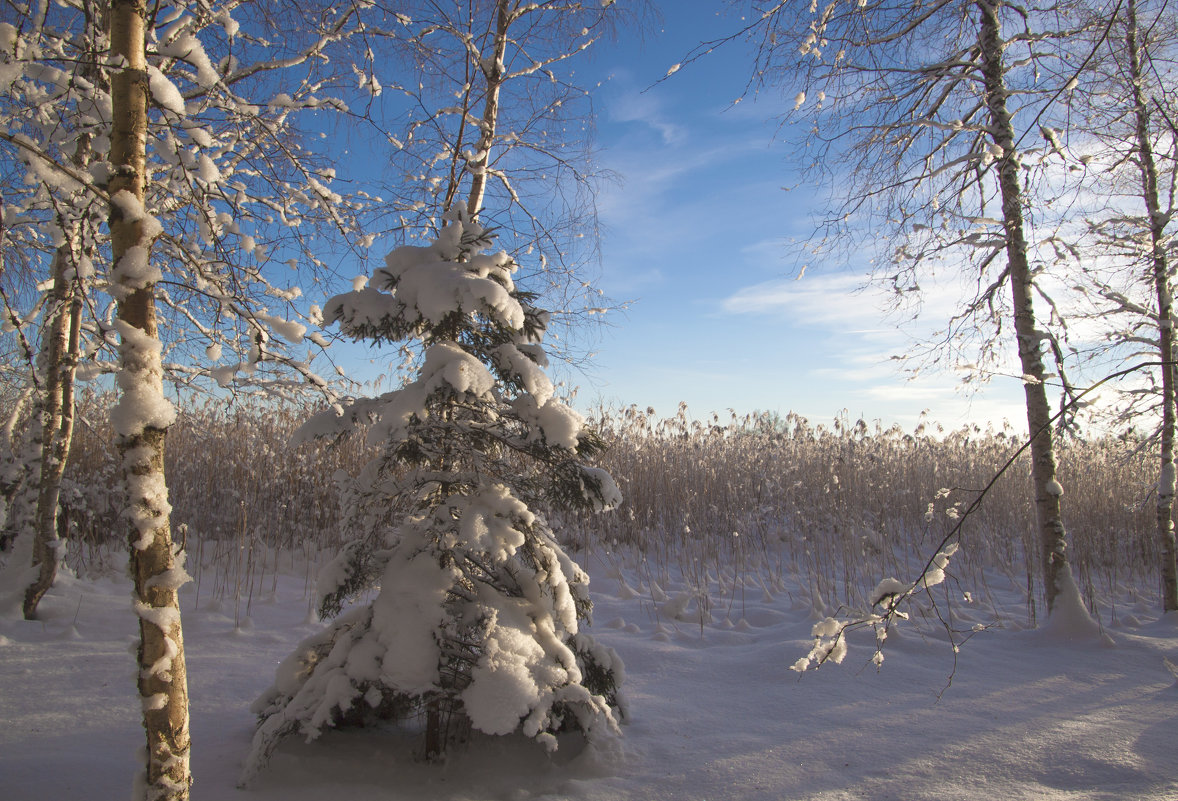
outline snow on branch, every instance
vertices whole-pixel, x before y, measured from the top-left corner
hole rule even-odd
[[[883,647],[889,628],[898,621],[908,619],[908,614],[900,608],[919,592],[927,591],[945,581],[949,560],[958,550],[958,543],[951,543],[940,550],[929,560],[923,573],[917,580],[907,584],[892,577],[881,580],[871,595],[872,612],[846,619],[827,617],[815,624],[812,630],[814,642],[809,652],[792,665],[791,670],[801,673],[819,667],[829,661],[840,665],[848,654],[847,632],[869,626],[875,630],[876,646],[872,661],[878,667],[884,660]]]

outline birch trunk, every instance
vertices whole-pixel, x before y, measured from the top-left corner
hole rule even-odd
[[[1126,42],[1131,94],[1134,112],[1136,146],[1141,179],[1142,196],[1147,212],[1150,237],[1150,265],[1158,307],[1159,356],[1162,363],[1162,411],[1161,446],[1156,515],[1158,532],[1162,553],[1163,610],[1168,612],[1178,610],[1178,569],[1176,565],[1173,502],[1176,484],[1174,454],[1176,417],[1173,317],[1173,301],[1168,272],[1168,260],[1165,245],[1165,215],[1161,212],[1157,169],[1150,137],[1151,119],[1148,101],[1143,92],[1143,78],[1135,0],[1128,0]]]
[[[75,251],[70,243],[59,248],[54,259],[54,284],[46,310],[47,320],[44,349],[45,383],[41,412],[41,453],[32,564],[37,570],[36,578],[26,589],[23,605],[25,619],[34,619],[40,601],[55,580],[60,562],[57,513],[61,485],[72,441],[74,413],[74,385],[79,344],[82,306],[76,276]]]
[[[1046,375],[1033,305],[1033,280],[1029,266],[1023,216],[1023,202],[1013,124],[1006,102],[1007,90],[1005,79],[1004,46],[998,14],[1001,0],[979,0],[976,5],[980,13],[980,46],[985,98],[993,141],[1003,150],[998,160],[1001,201],[1018,351],[1024,382],[1025,401],[1031,443],[1032,479],[1039,532],[1043,577],[1048,614],[1052,613],[1060,588],[1060,580],[1067,572],[1066,532],[1062,521],[1059,485],[1056,481],[1056,466],[1050,408],[1044,383]]]
[[[491,150],[497,130],[501,89],[505,76],[504,62],[509,29],[514,19],[509,0],[496,0],[496,29],[492,57],[483,60],[481,66],[487,88],[487,92],[480,127],[480,136],[475,150],[479,157],[467,167],[472,173],[472,183],[467,202],[467,209],[473,219],[483,206]]]
[[[53,285],[45,308],[45,323],[40,356],[45,379],[39,414],[41,429],[41,451],[34,523],[32,561],[36,576],[26,589],[23,601],[23,614],[26,619],[34,619],[41,599],[55,581],[60,563],[58,528],[58,506],[62,481],[72,446],[75,400],[74,390],[80,349],[81,322],[83,306],[79,259],[82,254],[93,255],[87,243],[90,225],[88,217],[61,223],[72,227],[73,235],[56,250],[52,268]],[[101,18],[103,10],[95,0],[87,0],[83,5],[89,47],[86,61],[81,68],[82,75],[91,82],[105,86],[105,78],[98,64],[105,26]],[[92,160],[92,142],[88,133],[79,138],[72,160],[73,165],[79,173],[85,173]]]
[[[130,564],[140,631],[138,680],[147,744],[146,770],[136,791],[137,797],[151,801],[187,801],[192,780],[189,767],[190,745],[186,667],[177,591],[188,577],[173,550],[164,466],[165,435],[175,412],[163,397],[161,354],[155,311],[154,276],[147,267],[154,222],[142,209],[146,180],[145,149],[147,125],[148,84],[145,51],[146,0],[113,0],[111,7],[111,49],[126,61],[112,79],[111,196],[110,224],[115,292],[119,300],[118,323],[120,338],[119,403],[112,415],[123,461],[133,528],[130,534]]]

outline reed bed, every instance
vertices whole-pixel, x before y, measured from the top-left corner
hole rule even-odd
[[[910,432],[844,416],[819,426],[795,415],[762,414],[695,420],[684,406],[670,419],[633,407],[597,410],[592,421],[610,444],[601,464],[615,476],[627,500],[620,509],[598,516],[547,514],[585,559],[628,560],[639,569],[655,609],[668,602],[660,589],[673,582],[685,587],[701,622],[749,591],[796,593],[819,614],[862,604],[882,576],[912,577],[998,470],[1022,444],[1010,431],[969,427],[949,432],[927,423]],[[200,604],[232,604],[236,619],[246,619],[253,600],[272,595],[278,570],[303,570],[309,595],[318,561],[340,548],[339,477],[355,474],[369,456],[358,440],[291,448],[286,440],[310,411],[296,406],[207,401],[186,407],[169,436],[166,466],[177,538],[185,538]],[[1112,438],[1064,441],[1059,458],[1074,571],[1091,607],[1114,614],[1125,594],[1150,595],[1157,584],[1159,556],[1151,499],[1156,469],[1140,441]],[[1029,619],[1036,619],[1038,554],[1027,466],[1021,456],[961,525],[961,552],[951,567],[958,583],[981,597],[995,575],[1022,591]],[[77,570],[106,569],[121,563],[117,462],[110,446],[106,396],[85,401],[63,504],[70,533],[68,562]]]
[[[292,432],[310,415],[310,409],[279,403],[247,403],[207,400],[183,407],[167,439],[165,467],[172,507],[173,535],[188,551],[188,568],[197,583],[197,602],[223,606],[232,600],[236,617],[247,616],[253,599],[272,595],[278,570],[303,569],[309,591],[314,580],[314,566],[322,551],[339,547],[337,477],[356,473],[368,458],[358,439],[337,444],[315,443],[293,449],[287,443]],[[125,562],[121,550],[126,527],[120,522],[121,487],[108,414],[112,397],[92,394],[82,402],[73,455],[67,472],[62,507],[68,530],[68,563],[78,571],[105,570]]]
[[[585,547],[604,544],[635,547],[664,572],[670,565],[701,578],[710,571],[716,591],[731,591],[723,576],[738,567],[745,583],[781,586],[787,574],[794,586],[809,587],[810,601],[819,611],[862,604],[882,576],[914,577],[967,509],[1024,442],[1009,431],[973,426],[949,432],[928,422],[911,432],[845,417],[817,427],[797,415],[760,414],[695,420],[683,406],[673,418],[656,419],[650,410],[630,409],[598,412],[596,421],[611,445],[604,462],[618,479],[628,503],[622,510],[597,520],[581,519],[577,527]],[[1109,609],[1121,590],[1144,592],[1158,583],[1159,550],[1151,502],[1157,468],[1135,438],[1064,441],[1060,449],[1060,479],[1065,489],[1073,568],[1091,607]],[[1039,595],[1039,556],[1027,457],[1019,456],[962,523],[953,571],[963,585],[981,588],[995,572],[1023,590],[1029,619],[1035,620]]]

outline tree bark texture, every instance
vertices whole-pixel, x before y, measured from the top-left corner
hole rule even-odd
[[[128,255],[134,248],[150,249],[151,237],[145,216],[115,196],[125,192],[142,205],[146,181],[145,150],[149,91],[145,52],[145,0],[113,0],[111,7],[111,48],[126,61],[112,79],[113,124],[110,161],[114,170],[109,186],[112,197],[110,224],[115,290],[119,298],[120,366],[116,429],[128,492],[129,512],[134,524],[130,536],[130,567],[134,583],[135,609],[139,617],[139,685],[147,743],[147,766],[138,795],[149,801],[187,801],[191,784],[187,681],[181,622],[177,591],[187,577],[173,549],[164,468],[164,447],[168,417],[163,413],[162,370],[154,298],[154,285],[130,271]]]
[[[88,213],[79,218],[67,208],[57,215],[61,230],[73,233],[56,251],[52,267],[53,284],[46,306],[39,367],[45,373],[40,415],[42,436],[32,561],[37,576],[25,591],[23,612],[26,619],[34,619],[40,601],[55,580],[60,562],[58,531],[58,507],[61,485],[72,447],[76,376],[79,357],[83,302],[80,257],[93,255],[89,242],[90,221]],[[93,83],[106,86],[105,76],[99,62],[105,28],[102,18],[104,10],[96,0],[86,0],[83,5],[88,43],[87,59],[81,66],[81,74]],[[92,160],[92,142],[89,133],[79,137],[71,163],[78,173],[85,173]]]
[[[1151,140],[1151,118],[1148,100],[1143,92],[1143,72],[1135,0],[1127,0],[1126,41],[1131,95],[1134,109],[1136,149],[1142,184],[1142,195],[1148,217],[1151,272],[1158,306],[1159,357],[1161,362],[1162,404],[1161,450],[1156,513],[1157,527],[1162,555],[1162,602],[1164,611],[1178,611],[1178,566],[1176,558],[1173,504],[1176,484],[1174,454],[1176,415],[1174,349],[1174,323],[1172,291],[1169,280],[1165,235],[1166,216],[1160,210],[1157,168]]]
[[[83,254],[92,255],[86,243],[89,224],[87,218],[67,220],[59,217],[63,230],[72,230],[75,234],[56,251],[53,266],[53,286],[46,308],[42,353],[45,382],[41,413],[42,441],[33,564],[38,569],[36,581],[26,590],[23,612],[26,619],[33,619],[41,599],[54,582],[60,562],[58,530],[58,506],[62,481],[71,451],[75,410],[75,384],[79,357],[83,302],[79,260]],[[92,45],[89,62],[81,71],[90,81],[104,83],[98,63],[99,27],[94,8],[86,4],[88,37]],[[91,137],[87,134],[80,138],[72,158],[73,166],[84,173],[92,161]]]
[[[74,415],[74,385],[80,336],[82,302],[76,280],[76,254],[69,243],[57,249],[54,260],[54,284],[46,311],[46,326],[43,350],[45,378],[44,395],[40,410],[42,435],[39,484],[35,522],[35,535],[32,562],[37,569],[36,579],[26,590],[23,605],[25,619],[34,619],[40,601],[55,580],[60,562],[57,513],[61,485],[71,446]]]
[[[480,135],[476,149],[479,159],[467,167],[472,171],[472,183],[467,202],[467,210],[473,219],[481,209],[485,193],[491,148],[494,142],[498,123],[501,88],[505,78],[504,62],[509,29],[514,19],[509,0],[496,0],[496,30],[492,56],[484,60],[481,66],[487,88]]]
[[[1005,59],[999,16],[1000,0],[979,0],[976,4],[980,14],[979,46],[981,51],[984,92],[993,140],[1002,152],[997,158],[1002,210],[1018,352],[1024,379],[1025,402],[1031,443],[1032,479],[1039,533],[1045,596],[1049,615],[1053,611],[1060,588],[1059,579],[1067,569],[1066,532],[1062,520],[1059,486],[1057,482],[1051,409],[1047,398],[1041,342],[1033,306],[1034,284],[1029,265],[1023,218],[1023,202],[1013,124],[1006,102]]]

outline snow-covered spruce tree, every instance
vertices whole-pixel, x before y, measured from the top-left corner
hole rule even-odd
[[[555,749],[557,733],[571,728],[591,737],[616,729],[622,666],[616,655],[578,630],[590,612],[586,575],[564,552],[543,518],[529,507],[610,509],[622,500],[609,474],[581,462],[601,445],[579,415],[555,397],[541,344],[548,318],[511,279],[516,266],[505,252],[485,253],[494,240],[464,209],[446,214],[446,225],[432,245],[397,247],[375,273],[371,285],[330,299],[324,313],[349,336],[374,342],[417,341],[424,349],[415,381],[379,397],[359,399],[314,417],[295,434],[295,440],[337,435],[364,424],[379,455],[365,468],[351,497],[371,509],[403,510],[394,517],[353,515],[379,527],[324,572],[320,593],[338,610],[340,595],[376,580],[380,587],[373,602],[348,609],[323,631],[304,641],[279,667],[274,684],[253,705],[260,722],[241,780],[250,781],[282,737],[297,731],[312,740],[327,726],[382,718],[425,725],[425,757],[436,758],[470,727],[488,734],[521,733]]]

